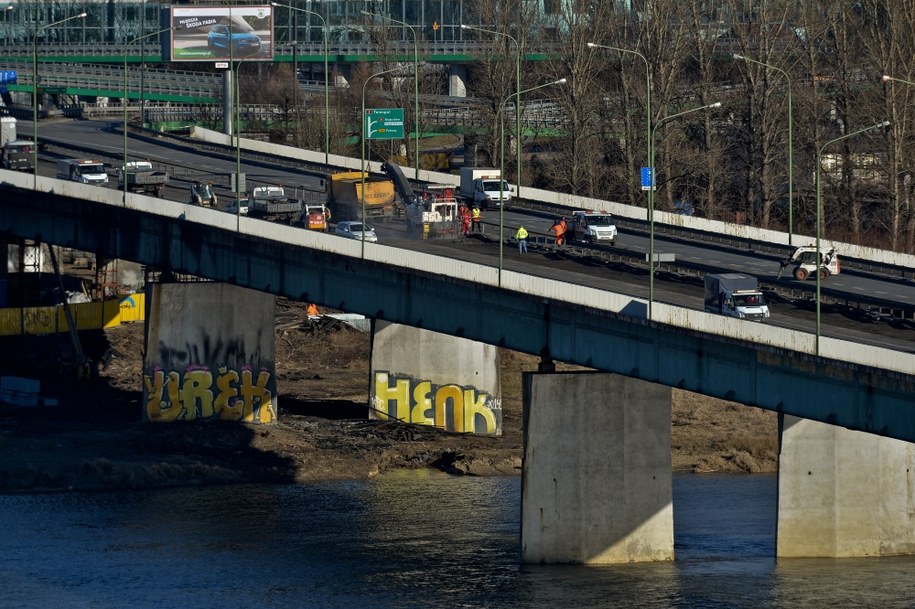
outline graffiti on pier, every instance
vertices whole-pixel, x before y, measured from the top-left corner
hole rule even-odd
[[[427,380],[417,379],[408,375],[396,374],[385,371],[375,371],[373,386],[373,417],[383,419],[395,419],[410,423],[429,425],[456,432],[467,432],[489,435],[501,435],[501,399],[476,389],[453,384],[437,385]]]
[[[205,366],[195,366],[179,371],[173,370],[167,371],[158,367],[144,374],[144,389],[145,419],[150,422],[165,422],[213,419],[259,423],[273,423],[276,419],[276,408],[273,398],[275,394],[275,382],[269,370],[255,371],[248,366],[237,370],[220,367],[215,373]]]

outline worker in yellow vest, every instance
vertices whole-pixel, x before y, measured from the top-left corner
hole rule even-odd
[[[481,211],[478,205],[474,205],[472,212],[472,232],[482,232],[481,217]]]
[[[515,237],[518,243],[519,251],[520,255],[521,254],[527,253],[527,245],[528,231],[521,225],[516,232]]]

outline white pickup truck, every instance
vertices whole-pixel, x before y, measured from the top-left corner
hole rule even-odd
[[[618,232],[611,215],[604,212],[594,212],[582,210],[573,211],[569,225],[567,238],[588,243],[607,243],[614,245]]]

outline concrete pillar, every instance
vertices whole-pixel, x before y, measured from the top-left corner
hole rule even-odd
[[[275,299],[273,295],[222,283],[195,283],[147,284],[147,332],[143,376],[143,418],[149,422],[171,422],[203,419],[260,423],[273,423],[277,415],[275,360]]]
[[[498,348],[491,345],[408,326],[376,320],[372,344],[371,371],[371,401],[370,418],[399,420],[416,424],[431,425],[451,431],[491,435],[502,435],[501,391]]]
[[[786,415],[780,418],[780,445],[778,490],[777,557],[850,557],[904,555],[915,553],[915,451],[913,444]]]
[[[611,564],[674,560],[671,455],[671,389],[663,386],[609,373],[524,373],[525,440],[522,485],[522,561],[528,563]]]
[[[349,64],[336,64],[333,73],[334,78],[333,81],[333,86],[336,88],[349,88],[352,72],[352,66]]]
[[[463,64],[450,64],[449,89],[449,95],[455,97],[466,97],[467,93],[466,85],[467,77],[467,66]]]

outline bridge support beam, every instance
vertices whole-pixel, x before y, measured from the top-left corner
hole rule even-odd
[[[786,415],[780,417],[780,444],[778,489],[777,556],[781,558],[798,557],[826,557],[830,558],[901,555],[915,554],[915,445],[905,442]]]
[[[571,373],[525,373],[524,382],[525,431],[521,520],[522,562],[529,563],[610,564],[674,560],[671,455],[671,391],[668,387],[609,373],[575,372]]]

